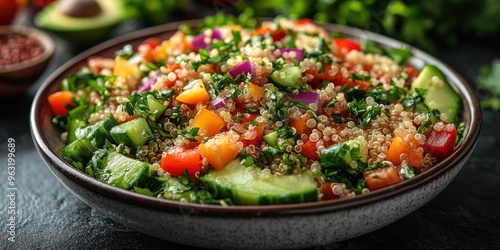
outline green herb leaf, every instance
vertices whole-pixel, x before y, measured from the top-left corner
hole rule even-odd
[[[195,138],[198,134],[199,128],[197,127],[193,127],[188,131],[184,128],[179,132],[181,136],[182,136],[189,140],[190,141],[199,141]]]
[[[241,37],[241,32],[239,31],[234,30],[232,31],[231,31],[233,38],[233,43],[236,49],[237,48],[238,48],[242,38]]]
[[[391,48],[387,53],[397,64],[402,65],[406,63],[412,56],[413,58],[413,54],[409,49],[405,48]]]

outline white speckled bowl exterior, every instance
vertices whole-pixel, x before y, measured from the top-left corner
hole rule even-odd
[[[136,45],[148,37],[154,36],[166,38],[172,35],[180,23],[175,23],[144,30],[115,39],[98,46],[76,57],[64,65],[46,80],[35,98],[31,113],[31,130],[36,147],[54,175],[70,190],[83,201],[110,218],[146,234],[177,243],[200,247],[222,249],[271,249],[302,248],[329,244],[364,234],[382,227],[399,219],[422,206],[437,195],[453,180],[472,153],[480,130],[481,116],[479,105],[472,90],[462,78],[443,63],[419,50],[391,39],[368,32],[341,26],[326,24],[326,29],[343,33],[347,36],[366,39],[390,47],[410,47],[416,56],[411,63],[419,68],[428,63],[434,64],[442,70],[457,92],[461,95],[463,103],[462,121],[466,124],[465,136],[462,143],[450,157],[417,177],[364,195],[348,199],[285,205],[224,207],[209,205],[187,204],[148,197],[111,186],[96,180],[80,172],[62,160],[60,152],[64,145],[59,138],[59,132],[50,122],[51,112],[45,97],[59,89],[59,84],[62,79],[82,66],[90,55],[111,56],[113,52],[127,44]],[[196,20],[189,23],[195,25]]]

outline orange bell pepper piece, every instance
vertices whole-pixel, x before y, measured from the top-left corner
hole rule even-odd
[[[203,107],[196,115],[190,125],[191,129],[196,127],[199,128],[199,135],[195,138],[199,141],[204,137],[213,136],[220,132],[220,130],[227,124],[220,116],[213,112]]]
[[[73,101],[74,94],[72,92],[68,91],[60,91],[52,94],[48,96],[48,101],[53,112],[56,116],[64,115],[68,114],[69,110],[66,108],[68,105],[73,106],[75,106],[75,103]]]
[[[224,134],[220,134],[215,137],[208,140],[204,143],[200,144],[200,147],[203,157],[205,157],[212,167],[217,170],[220,170],[236,158],[240,150],[237,144],[239,137],[236,133],[226,133]]]
[[[210,96],[201,79],[197,79],[192,81],[186,86],[185,85],[183,92],[180,93],[175,99],[186,104],[194,105],[201,102],[205,102],[210,101]]]
[[[134,75],[138,74],[139,70],[136,64],[131,63],[127,60],[119,56],[116,56],[114,64],[113,75],[118,76],[124,77],[125,78],[130,75]]]
[[[307,127],[307,122],[311,117],[309,113],[304,113],[300,118],[296,119],[289,119],[289,125],[294,128],[296,129],[296,133],[299,135],[310,132],[311,128]]]
[[[421,143],[413,136],[412,136],[407,132],[402,132],[397,134],[391,143],[387,153],[387,160],[392,162],[395,166],[402,164],[403,161],[401,155],[407,155],[406,160],[409,165],[413,167],[419,168],[423,157],[423,153],[421,150],[417,150]]]

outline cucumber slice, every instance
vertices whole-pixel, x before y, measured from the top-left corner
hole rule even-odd
[[[76,130],[80,128],[84,127],[88,124],[86,122],[78,119],[71,119],[71,117],[68,121],[67,128],[67,142],[66,142],[68,145],[78,139],[76,135]]]
[[[64,159],[77,168],[83,171],[83,166],[87,164],[87,162],[91,159],[94,152],[96,150],[88,138],[80,138],[82,139],[77,139],[71,143],[66,146],[62,151],[62,156],[63,154]]]
[[[276,83],[281,86],[286,87],[296,87],[301,85],[302,83],[302,74],[300,68],[297,66],[292,66],[288,67],[284,67],[273,72],[270,76],[271,79]]]
[[[239,161],[234,161],[223,169],[218,171],[213,171],[201,177],[200,178],[200,184],[204,187],[214,196],[220,198],[231,198],[235,204],[247,205],[274,204],[295,203],[313,201],[317,200],[317,188],[312,176],[308,171],[298,175],[272,176],[265,178],[260,178],[260,169],[256,167],[244,167],[240,165]]]
[[[143,118],[138,118],[114,127],[113,127],[110,132],[112,138],[118,143],[123,143],[131,148],[135,148],[144,145],[147,141],[152,140],[155,138],[145,119]]]
[[[256,204],[260,205],[267,204],[280,204],[299,203],[317,200],[317,188],[311,175],[306,172],[299,175],[272,176],[268,178],[264,179],[251,180],[244,185],[235,188],[235,193],[234,202],[237,204]]]
[[[449,123],[453,123],[457,116],[461,102],[461,98],[460,97],[449,84],[444,75],[435,65],[426,65],[420,73],[418,77],[414,80],[411,86],[411,90],[413,91],[417,88],[427,89],[427,92],[425,96],[424,102],[431,110],[435,109],[439,110],[441,114],[447,114],[442,120]]]
[[[277,131],[274,131],[270,133],[263,136],[263,140],[269,145],[274,147],[275,146],[277,145],[278,135]]]
[[[151,95],[149,95],[148,94],[147,99],[148,106],[150,113],[154,114],[156,119],[158,120],[163,114],[167,107],[160,101],[156,99]]]
[[[105,119],[93,125],[87,127],[81,128],[76,129],[75,136],[79,139],[84,138],[88,138],[93,146],[97,148],[102,148],[104,145],[106,140],[111,141],[109,142],[114,142],[113,138],[110,136],[109,131],[115,126],[120,124],[112,114]]]
[[[115,152],[111,152],[106,154],[95,154],[96,159],[92,159],[91,163],[93,166],[96,178],[109,184],[115,186],[125,189],[130,189],[135,186],[145,188],[151,181],[155,179],[150,170],[153,167],[148,163],[133,159]]]

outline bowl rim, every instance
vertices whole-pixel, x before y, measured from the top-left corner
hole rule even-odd
[[[38,40],[41,44],[43,46],[44,50],[40,56],[34,60],[31,58],[28,60],[18,63],[4,66],[0,68],[0,74],[9,73],[25,69],[30,67],[44,62],[48,60],[53,54],[55,50],[55,43],[53,39],[46,33],[36,28],[24,25],[4,25],[0,27],[0,34],[18,33],[33,37]]]
[[[435,166],[411,179],[362,195],[347,199],[320,201],[292,204],[264,205],[250,205],[226,206],[184,203],[142,195],[107,184],[89,176],[73,167],[64,161],[57,152],[49,148],[47,140],[42,134],[37,122],[41,120],[40,111],[47,101],[41,98],[47,97],[51,85],[57,84],[56,79],[73,65],[90,56],[103,51],[114,45],[126,43],[128,41],[139,38],[146,38],[166,31],[177,30],[180,24],[196,25],[201,19],[195,19],[184,21],[174,22],[139,30],[122,36],[117,37],[95,46],[71,59],[60,67],[47,78],[37,92],[32,105],[30,116],[30,127],[33,140],[38,151],[52,171],[57,171],[87,189],[123,203],[166,212],[181,213],[188,211],[195,211],[197,216],[219,216],[223,217],[256,216],[273,216],[306,215],[331,212],[367,205],[378,201],[385,200],[414,188],[420,187],[440,177],[440,175],[453,169],[462,161],[470,156],[476,144],[481,127],[482,114],[478,101],[471,86],[455,71],[451,67],[432,56],[410,45],[385,36],[368,31],[336,24],[324,23],[317,23],[328,31],[338,31],[349,37],[355,37],[359,39],[365,39],[391,47],[404,47],[413,51],[414,57],[425,63],[434,64],[445,74],[453,88],[458,91],[462,98],[463,111],[469,110],[468,121],[461,144],[456,148],[452,155]]]

